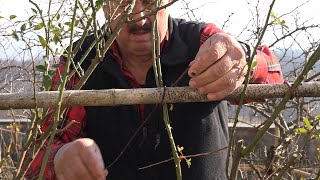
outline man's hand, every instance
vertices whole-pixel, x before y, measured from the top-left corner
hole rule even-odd
[[[231,93],[242,84],[244,80],[244,76],[247,70],[246,65],[245,54],[241,46],[236,40],[236,39],[227,34],[223,33],[217,33],[205,41],[205,42],[200,48],[195,60],[190,63],[190,68],[188,73],[191,78],[189,85],[192,88],[198,89],[200,93],[207,94],[208,100],[218,100],[224,98]]]
[[[55,156],[54,161],[54,167],[56,175],[59,180],[67,180],[71,179],[84,180],[102,180],[106,179],[107,172],[104,168],[104,164],[102,156],[100,150],[95,142],[92,139],[85,138],[79,139],[73,142],[66,144],[60,148]]]

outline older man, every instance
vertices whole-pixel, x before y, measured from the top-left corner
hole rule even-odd
[[[73,120],[77,121],[57,136],[52,148],[51,159],[46,168],[45,177],[49,179],[106,179],[141,179],[151,180],[156,179],[176,179],[174,162],[169,162],[141,170],[139,168],[171,158],[171,150],[167,135],[162,120],[162,110],[160,106],[152,105],[138,105],[134,106],[100,107],[72,107],[67,110],[59,128],[64,127]],[[188,76],[179,82],[178,86],[189,86],[206,95],[211,102],[204,103],[174,104],[173,110],[169,112],[173,134],[176,144],[184,147],[183,153],[187,155],[205,153],[228,147],[228,121],[227,106],[225,101],[218,101],[229,94],[243,83],[246,61],[244,52],[240,44],[233,38],[212,24],[193,22],[188,22],[170,17],[167,9],[162,9],[157,14],[161,46],[161,60],[163,77],[165,86],[170,86],[189,67]],[[133,9],[134,15],[130,18],[135,19],[144,18],[132,24],[124,24],[118,36],[112,46],[85,85],[83,89],[97,89],[155,87],[154,73],[152,67],[152,41],[151,24],[156,16],[148,16],[146,9],[153,8],[154,0],[137,0]],[[225,171],[226,149],[214,154],[193,158],[191,168],[182,162],[183,179],[201,180],[226,179]],[[253,74],[260,74],[259,78],[273,77],[275,83],[282,82],[281,71],[268,73],[268,69],[257,67]],[[36,176],[45,150],[41,150],[28,172],[29,177]],[[75,56],[74,61],[79,61],[90,45],[94,40],[94,36],[88,36],[82,46],[82,50]],[[117,158],[141,123],[145,121],[148,116],[148,121],[119,159]],[[92,50],[81,66],[85,71],[95,56],[95,50]],[[121,14],[131,1],[122,1],[117,13]],[[121,15],[111,22],[111,30],[113,30],[121,17]],[[78,82],[78,77],[74,76],[69,83],[69,88]],[[60,72],[63,68],[65,58],[61,58]],[[111,1],[111,9],[119,1]],[[109,16],[106,5],[104,9],[105,16]],[[274,57],[265,55],[269,61],[273,61]],[[163,5],[172,1],[170,0],[162,0]],[[48,126],[49,120],[43,127],[44,129]],[[253,76],[253,81],[258,82]],[[264,63],[258,63],[259,67]],[[54,83],[59,79],[56,77]]]

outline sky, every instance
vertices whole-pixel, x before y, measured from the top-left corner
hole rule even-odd
[[[188,6],[195,8],[199,7],[199,10],[195,13],[202,18],[205,22],[217,22],[221,23],[221,20],[225,20],[232,12],[235,13],[232,17],[231,21],[237,22],[241,24],[246,22],[246,18],[250,16],[250,11],[247,10],[254,5],[257,0],[192,0],[187,1],[192,3]],[[296,7],[306,1],[304,0],[277,0],[274,6],[274,10],[276,14],[286,13],[292,11]],[[320,12],[318,7],[320,7],[320,0],[311,0],[308,4],[300,9],[302,16],[310,19],[313,18],[319,20],[320,16]],[[178,15],[185,12],[181,11],[175,11],[180,8],[182,3],[177,3],[175,6],[174,11],[171,11],[171,14]],[[269,7],[271,0],[263,0],[259,2],[264,5],[262,5],[261,10]],[[249,2],[253,5],[249,5],[248,3]]]
[[[237,36],[248,23],[254,12],[254,6],[257,0],[184,0],[187,2],[185,3],[181,0],[168,9],[173,17],[182,17],[188,19],[191,17],[191,19],[214,23],[219,27],[224,28],[225,31],[233,35]],[[14,14],[18,16],[18,18],[26,19],[28,16],[27,12],[30,12],[31,4],[26,0],[0,0],[0,16],[9,17],[9,15]],[[317,7],[320,7],[320,0],[309,0],[308,4],[303,6],[293,13],[295,14],[299,13],[300,22],[308,21],[305,23],[310,24],[314,22],[319,22],[320,16],[320,12]],[[274,12],[276,16],[279,16],[290,12],[307,0],[276,0],[274,8]],[[261,15],[264,22],[271,0],[259,0],[260,4],[259,8],[264,14]],[[281,18],[281,20],[285,20],[287,25],[291,28],[294,28],[292,15],[288,15]],[[184,15],[187,11],[185,9],[186,3],[190,9],[194,9],[194,14]],[[319,30],[313,33],[313,34],[316,39],[320,39],[320,31]],[[265,43],[267,44],[273,41],[271,36],[264,39]],[[226,25],[225,22],[230,15],[230,18]],[[36,3],[43,0],[34,0]],[[303,36],[301,41],[304,41]]]
[[[189,7],[196,8],[195,13],[199,20],[200,17],[202,21],[215,23],[219,27],[221,28],[230,15],[230,20],[226,24],[224,28],[225,31],[233,35],[239,35],[243,28],[245,28],[252,16],[252,11],[254,14],[254,7],[258,1],[256,0],[189,0]],[[296,11],[290,15],[283,16],[283,17],[279,19],[286,21],[286,25],[291,29],[295,28],[293,15],[298,14],[297,16],[300,18],[299,22],[301,23],[307,21],[305,25],[311,24],[315,22],[319,24],[320,18],[320,12],[318,7],[320,7],[320,0],[310,0],[307,4],[302,6]],[[307,1],[305,0],[276,0],[273,10],[277,17],[291,12],[298,6]],[[264,22],[270,5],[272,0],[260,0],[259,10],[263,13],[261,18]],[[186,12],[178,9],[182,9],[185,7],[184,3],[178,3],[173,7],[171,9],[171,15],[178,17]],[[267,33],[266,36],[267,36],[264,40],[266,44],[273,42],[272,34]],[[320,29],[318,28],[313,34],[314,37],[319,40],[320,38]],[[304,41],[303,37],[300,41]],[[302,43],[308,43],[307,41]],[[187,16],[183,16],[187,18]]]
[[[247,10],[252,6],[248,5],[248,2],[256,3],[256,0],[185,0],[189,5],[190,9],[196,8],[195,13],[198,18],[204,21],[209,22],[217,23],[217,25],[221,25],[228,17],[232,13],[234,13],[230,20],[238,26],[241,26],[247,22],[246,20],[250,15],[250,11]],[[26,0],[0,0],[0,15],[3,16],[8,15],[15,14],[19,16],[26,16],[26,11],[30,11],[31,4]],[[320,12],[318,7],[320,7],[320,0],[310,0],[310,2],[306,5],[300,9],[301,14],[304,18],[309,19],[319,20],[320,16]],[[279,15],[283,13],[289,12],[306,0],[276,0],[274,8],[275,13]],[[175,17],[179,17],[186,12],[183,5],[182,1],[176,3],[170,8],[171,15]],[[270,4],[272,0],[262,0],[263,4],[262,8],[267,8]],[[39,0],[34,0],[35,2],[39,2]],[[188,18],[187,16],[184,17]]]

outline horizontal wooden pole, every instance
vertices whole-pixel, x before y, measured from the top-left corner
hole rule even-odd
[[[63,103],[67,106],[74,106],[78,105],[89,106],[115,106],[120,105],[143,104],[172,103],[203,102],[208,101],[205,95],[201,94],[197,91],[186,87],[168,87],[166,88],[151,88],[129,89],[119,89],[97,90],[74,90],[65,91],[63,99]],[[58,91],[45,91],[43,92],[37,92],[35,99],[32,92],[24,93],[0,93],[0,109],[4,110],[7,109],[30,109],[34,108],[37,101],[37,107],[41,108],[46,107],[53,107],[57,104],[59,93]],[[278,98],[283,97],[290,90],[289,85],[285,84],[263,85],[252,84],[248,86],[246,93],[246,99]],[[318,82],[302,83],[293,93],[295,97],[320,97],[320,83]],[[240,87],[225,99],[229,100],[234,99],[239,99],[240,95],[244,87]]]

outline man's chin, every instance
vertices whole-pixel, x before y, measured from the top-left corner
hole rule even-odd
[[[152,36],[151,33],[140,33],[142,34],[136,33],[138,34],[130,34],[130,38],[133,42],[142,43],[146,43],[151,41],[152,40]]]
[[[127,48],[130,48],[135,51],[151,51],[152,47],[152,42],[150,41],[141,41],[137,42],[134,42],[127,46]]]
[[[149,45],[138,45],[134,47],[131,49],[133,53],[139,56],[143,56],[148,55],[150,54],[151,56],[152,51],[152,47],[149,43]]]

